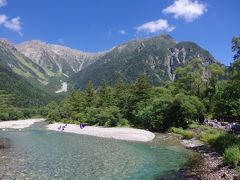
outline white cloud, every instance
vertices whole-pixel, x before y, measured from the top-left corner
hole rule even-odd
[[[24,35],[21,32],[21,28],[22,30],[21,26],[20,17],[17,17],[10,19],[6,16],[8,15],[2,14],[0,14],[0,27],[2,24],[5,28],[18,32],[20,36],[21,35]],[[0,7],[7,5],[7,0],[0,0]]]
[[[0,14],[0,25],[4,24],[6,22],[7,18],[8,17],[4,14]]]
[[[121,35],[126,35],[127,34],[125,30],[120,30],[117,32]]]
[[[138,32],[139,31],[149,33],[153,33],[162,32],[160,31],[165,32],[170,32],[174,30],[175,28],[175,27],[170,25],[167,20],[163,19],[159,19],[159,20],[149,22],[142,24],[144,25],[139,26],[136,28]]]
[[[2,25],[7,28],[14,31],[19,32],[17,33],[22,34],[21,31],[21,26],[20,17],[16,17],[11,19],[7,19],[9,18],[4,14],[0,14],[0,25]]]
[[[4,24],[5,27],[14,31],[19,32],[21,31],[21,28],[20,17],[16,17],[14,18],[10,19],[12,20],[7,20]]]
[[[207,8],[206,4],[201,3],[196,0],[175,0],[175,2],[171,5],[163,10],[163,13],[168,14],[173,14],[175,19],[181,18],[185,20],[187,22],[191,22],[203,15],[207,10]]]
[[[7,5],[7,0],[0,0],[0,7],[2,7],[6,5]]]

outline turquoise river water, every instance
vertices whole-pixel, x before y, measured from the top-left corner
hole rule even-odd
[[[171,143],[162,139],[157,136],[153,142],[147,143],[142,143],[114,140],[82,135],[49,131],[45,129],[44,123],[38,123],[21,131],[15,130],[0,131],[0,138],[10,138],[12,147],[8,149],[0,150],[0,179],[62,179],[67,179],[71,180],[80,179],[132,179],[176,179],[178,170],[189,160],[192,153],[175,143]]]

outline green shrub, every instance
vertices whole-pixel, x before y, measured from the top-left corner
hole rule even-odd
[[[189,128],[194,129],[208,130],[213,129],[209,126],[205,125],[196,123],[193,123],[189,125]]]
[[[19,109],[20,110],[16,109],[11,109],[13,110],[9,111],[9,118],[12,120],[16,120],[25,118],[24,117],[22,111]]]
[[[183,139],[191,139],[195,136],[194,132],[189,130],[185,130],[181,128],[176,128],[174,127],[170,129],[170,132],[181,135]]]
[[[117,122],[117,126],[120,127],[129,127],[130,125],[129,126],[129,121],[125,119],[121,119]]]
[[[166,120],[163,127],[167,128],[171,126],[187,128],[193,121],[194,119],[198,119],[204,115],[205,108],[204,107],[204,106],[199,99],[195,96],[188,96],[183,93],[178,93],[180,94],[175,95],[175,99],[173,101],[169,106],[166,111],[166,115],[165,116]]]
[[[101,109],[99,108],[92,107],[88,107],[87,109],[86,107],[86,122],[90,124],[91,125],[95,125],[99,124],[98,114],[99,114]]]
[[[237,179],[240,179],[240,167],[239,166],[235,169],[236,171]]]
[[[195,135],[193,131],[185,130],[183,134],[181,135],[183,135],[183,139],[192,139]]]
[[[236,136],[233,134],[225,133],[221,133],[216,139],[213,144],[213,146],[216,150],[217,151],[222,154],[226,148],[230,147],[236,144],[240,145],[240,139]]]
[[[122,116],[120,112],[118,107],[114,106],[110,106],[106,108],[102,108],[100,112],[99,113],[98,115],[97,113],[97,117],[99,121],[99,125],[102,126],[109,127],[113,127],[117,126],[118,121],[123,118],[122,117]]]
[[[0,120],[9,120],[9,113],[0,113]]]
[[[210,129],[204,132],[201,132],[200,136],[200,140],[204,142],[209,144],[213,144],[219,136],[220,136],[221,132],[213,129]]]
[[[200,127],[201,126],[197,123],[193,122],[193,123],[189,125],[189,128],[194,129],[196,129]]]
[[[238,163],[239,165],[240,159],[240,151],[239,146],[233,145],[235,146],[230,147],[226,149],[225,150],[223,156],[224,163],[228,164],[234,167],[237,167]]]

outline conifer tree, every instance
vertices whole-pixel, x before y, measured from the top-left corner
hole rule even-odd
[[[140,102],[145,100],[149,98],[150,97],[151,87],[151,86],[148,80],[147,76],[143,75],[141,75],[135,82],[131,89],[131,92],[133,96],[134,101],[136,102]]]
[[[96,100],[96,95],[94,86],[92,82],[93,81],[89,81],[89,82],[84,92],[84,96],[85,104],[86,107],[90,107],[95,106]]]
[[[235,53],[233,58],[234,60],[235,61],[239,59],[240,59],[240,37],[234,37],[232,40],[232,51]]]
[[[98,91],[99,99],[98,105],[102,107],[107,107],[113,104],[113,97],[112,88],[109,86],[108,85],[106,81],[102,81],[101,85]]]

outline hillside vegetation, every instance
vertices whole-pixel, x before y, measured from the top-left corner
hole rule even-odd
[[[240,81],[240,72],[239,70],[240,60],[236,59],[232,65],[227,69],[216,63],[212,63],[207,66],[208,69],[206,73],[202,60],[194,57],[186,66],[176,68],[175,72],[175,81],[167,83],[161,87],[152,85],[145,74],[139,77],[132,83],[126,84],[120,79],[114,86],[110,86],[106,81],[102,81],[100,87],[95,88],[91,80],[84,90],[75,91],[59,104],[53,103],[47,106],[46,118],[51,121],[59,121],[79,123],[87,123],[91,125],[112,126],[122,126],[129,125],[135,127],[148,129],[156,131],[166,130],[171,126],[186,128],[194,121],[203,122],[205,117],[209,116],[220,120],[229,121],[238,121],[240,118]],[[233,47],[235,46],[233,41]]]
[[[139,75],[144,74],[146,75],[150,83],[156,85],[162,85],[166,84],[166,81],[172,81],[175,77],[175,71],[177,67],[185,66],[187,64],[194,58],[198,58],[204,67],[206,67],[216,61],[212,55],[207,51],[203,49],[193,42],[181,42],[177,43],[173,38],[168,35],[163,35],[141,40],[130,41],[114,48],[100,58],[94,63],[88,66],[72,76],[69,82],[74,88],[81,89],[85,88],[89,81],[92,81],[95,86],[99,86],[103,79],[113,86],[120,77],[125,83],[133,83],[137,79]]]

